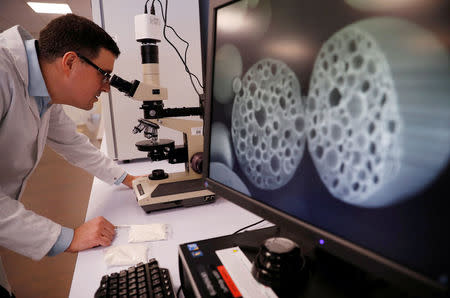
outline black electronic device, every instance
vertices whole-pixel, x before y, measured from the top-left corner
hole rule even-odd
[[[153,258],[148,261],[148,263],[140,263],[125,270],[107,275],[103,276],[101,280],[100,285],[95,294],[96,298],[128,297],[169,298],[175,297],[168,269],[160,268],[157,260]]]
[[[267,239],[262,243],[258,253],[254,259],[251,274],[261,283],[270,287],[281,297],[288,297],[298,290],[300,284],[304,284],[308,281],[310,268],[307,268],[305,258],[302,254],[300,247],[290,239],[282,237],[272,237]]]
[[[450,261],[450,218],[447,214],[449,210],[450,106],[450,54],[448,23],[449,1],[407,1],[389,4],[377,1],[291,0],[249,2],[245,1],[215,0],[210,2],[206,87],[204,170],[205,185],[215,193],[278,225],[287,237],[298,243],[306,253],[314,251],[315,261],[324,271],[334,272],[323,280],[331,282],[345,278],[333,264],[382,279],[414,296],[422,297],[447,296]],[[345,270],[349,279],[356,277]]]
[[[183,290],[184,297],[240,297],[241,295],[234,282],[216,254],[217,250],[239,246],[249,260],[253,261],[257,255],[260,244],[263,244],[265,239],[273,237],[278,234],[278,230],[274,227],[268,228],[220,237],[189,242],[180,245],[178,253],[179,261],[180,280]]]

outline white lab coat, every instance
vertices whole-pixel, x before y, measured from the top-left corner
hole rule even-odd
[[[60,233],[61,225],[24,208],[23,204],[18,201],[22,194],[28,179],[40,160],[46,144],[72,164],[82,168],[104,181],[111,184],[125,172],[89,142],[89,138],[76,132],[76,126],[64,112],[61,105],[53,105],[40,117],[35,98],[28,95],[28,69],[26,53],[23,40],[32,39],[31,35],[18,25],[0,34],[0,245],[37,261],[45,256],[55,243]],[[0,259],[0,285],[9,288],[3,277]]]

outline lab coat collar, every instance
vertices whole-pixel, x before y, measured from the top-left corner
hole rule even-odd
[[[9,53],[13,58],[17,69],[21,78],[27,87],[28,85],[28,68],[26,52],[24,45],[25,40],[33,39],[33,37],[23,28],[19,25],[17,25],[5,31],[1,34],[4,39],[4,41],[9,49]]]
[[[49,94],[45,84],[44,78],[43,78],[37,54],[37,41],[34,39],[30,40],[25,40],[24,43],[27,55],[28,62],[29,82],[28,89],[30,97],[31,96],[49,97]]]

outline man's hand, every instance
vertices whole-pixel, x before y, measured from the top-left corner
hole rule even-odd
[[[115,229],[113,225],[103,217],[101,216],[88,221],[79,227],[74,230],[74,236],[70,245],[67,249],[66,252],[76,252],[98,246],[107,246],[111,245],[111,243],[115,236]]]
[[[132,188],[132,181],[138,177],[136,176],[132,176],[134,175],[127,174],[127,175],[123,181],[122,184],[126,185],[127,187]]]
[[[123,184],[130,188],[132,188],[132,181],[137,178],[142,177],[148,177],[148,175],[136,176],[132,176],[134,175],[127,174],[127,175],[123,182],[121,183]]]

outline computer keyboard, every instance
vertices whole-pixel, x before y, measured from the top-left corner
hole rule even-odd
[[[95,294],[96,298],[110,297],[111,298],[115,297],[120,298],[124,297],[149,298],[162,298],[175,297],[172,286],[168,269],[160,268],[156,259],[152,258],[148,263],[141,263],[122,271],[103,276],[101,280],[100,285]]]

